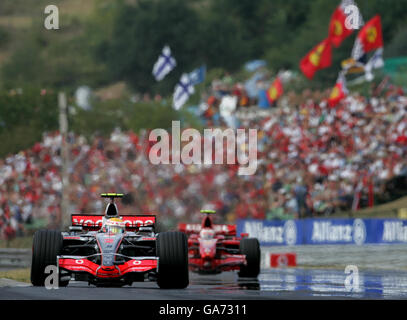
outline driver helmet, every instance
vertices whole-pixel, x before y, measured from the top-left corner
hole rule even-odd
[[[124,221],[120,218],[109,218],[105,223],[105,231],[108,233],[119,234],[124,233],[125,229],[125,225]]]
[[[215,235],[215,231],[209,228],[205,228],[200,231],[200,238],[206,240],[213,239]]]

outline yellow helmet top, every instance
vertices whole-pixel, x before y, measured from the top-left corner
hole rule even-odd
[[[106,232],[111,233],[117,234],[120,233],[124,233],[125,228],[125,224],[123,220],[120,218],[111,218],[107,220],[105,224],[106,230]]]

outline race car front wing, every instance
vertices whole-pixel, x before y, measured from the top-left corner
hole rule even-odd
[[[189,267],[191,271],[207,271],[211,270],[216,271],[227,271],[240,270],[241,266],[246,265],[247,263],[245,255],[239,255],[235,254],[233,255],[226,255],[221,258],[217,259],[207,259],[190,255],[189,260]]]
[[[143,273],[149,271],[157,270],[158,266],[158,257],[129,257],[130,260],[117,263],[110,266],[99,265],[88,259],[97,255],[93,255],[85,257],[75,256],[57,256],[58,267],[73,272],[86,272],[98,278],[119,278],[131,272]]]

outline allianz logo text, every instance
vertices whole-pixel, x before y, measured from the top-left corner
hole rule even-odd
[[[407,225],[403,225],[403,221],[385,221],[383,225],[383,232],[382,241],[385,242],[407,242]]]
[[[280,244],[295,245],[297,241],[297,230],[295,222],[291,220],[287,220],[284,225],[278,226],[265,226],[262,222],[246,221],[244,224],[244,232],[248,233],[252,237],[257,238],[260,242],[269,243]]]
[[[363,220],[359,219],[355,219],[353,224],[333,224],[329,221],[324,222],[318,221],[313,222],[312,234],[311,241],[315,243],[322,242],[345,242],[359,244],[363,244],[366,239],[366,228]]]

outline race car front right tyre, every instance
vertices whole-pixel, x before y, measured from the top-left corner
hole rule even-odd
[[[159,259],[158,264],[157,284],[160,288],[167,289],[181,289],[186,288],[189,284],[188,259],[188,253],[187,238],[184,233],[176,231],[169,232],[163,232],[158,234],[156,243],[157,255]]]
[[[31,274],[31,281],[34,286],[44,286],[45,280],[48,275],[45,272],[46,267],[50,265],[57,266],[57,256],[61,253],[63,242],[63,238],[61,232],[54,230],[39,230],[34,234],[33,241],[32,253]],[[68,285],[68,281],[59,281],[58,286],[64,286]]]
[[[258,276],[260,272],[260,258],[261,258],[259,241],[255,238],[243,238],[240,243],[240,253],[246,255],[247,266],[242,266],[239,273],[239,277],[252,277],[254,278]]]

